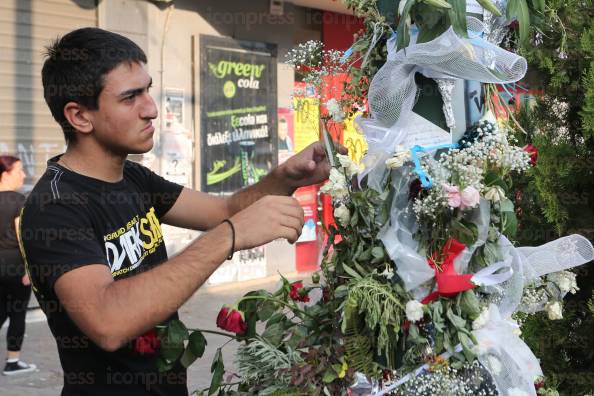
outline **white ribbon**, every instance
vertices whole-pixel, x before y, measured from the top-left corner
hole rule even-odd
[[[478,271],[471,279],[472,283],[478,286],[493,286],[504,282],[511,278],[513,274],[513,270],[511,266],[512,258],[513,257],[509,256],[503,261],[497,262],[488,266]]]

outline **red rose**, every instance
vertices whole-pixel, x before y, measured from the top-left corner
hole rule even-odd
[[[247,324],[246,324],[242,314],[240,311],[234,309],[230,309],[227,307],[223,307],[220,311],[218,315],[216,322],[218,327],[224,330],[235,333],[239,335],[244,334],[247,329]]]
[[[141,354],[153,354],[157,352],[160,347],[160,341],[158,337],[156,329],[151,329],[143,335],[136,338],[134,344],[134,351]]]
[[[544,387],[545,383],[544,379],[538,379],[534,384],[536,392],[537,391]]]
[[[296,281],[298,282],[291,283],[290,298],[295,301],[307,302],[311,300],[310,299],[306,291],[303,289],[303,285],[302,281]]]
[[[216,322],[217,327],[224,329],[225,329],[226,324],[228,315],[229,315],[229,308],[224,306],[225,307],[222,307],[217,317]]]
[[[530,156],[530,162],[532,166],[536,166],[537,162],[538,155],[538,151],[536,147],[532,144],[527,144],[527,145],[523,147],[523,150],[527,152]]]

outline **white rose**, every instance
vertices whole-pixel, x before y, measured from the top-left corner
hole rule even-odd
[[[361,171],[361,167],[357,164],[351,160],[351,158],[347,155],[337,154],[337,158],[338,158],[341,165],[346,171],[348,176],[351,177],[357,174]]]
[[[477,330],[485,326],[489,320],[490,316],[488,308],[483,308],[483,309],[479,315],[479,317],[473,321],[472,326],[473,330]]]
[[[484,196],[487,200],[494,202],[498,202],[505,198],[505,193],[503,189],[499,186],[495,186],[488,188]]]
[[[346,205],[342,204],[341,205],[335,208],[334,211],[334,218],[344,227],[345,227],[349,224],[350,218],[350,213]]]
[[[549,319],[552,320],[558,320],[563,318],[562,313],[562,307],[560,303],[561,302],[556,301],[554,302],[549,302],[546,304],[544,309],[547,313]]]
[[[411,300],[406,303],[405,310],[407,319],[413,323],[418,321],[422,319],[424,315],[423,309],[424,305],[416,300]]]

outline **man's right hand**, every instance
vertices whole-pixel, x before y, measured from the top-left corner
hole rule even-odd
[[[235,251],[251,248],[265,244],[279,238],[285,238],[291,243],[295,243],[300,236],[304,223],[304,212],[298,201],[294,198],[290,197],[269,195],[262,198],[252,204],[248,207],[234,215],[230,219],[234,226],[236,234],[235,239]]]

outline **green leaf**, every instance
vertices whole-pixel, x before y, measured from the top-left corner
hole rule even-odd
[[[278,322],[271,325],[267,327],[264,331],[261,336],[267,340],[271,345],[277,346],[281,341],[283,337],[284,331],[284,327],[282,322]]]
[[[168,327],[167,335],[168,333],[168,339],[173,343],[181,343],[189,338],[189,332],[185,325],[179,320],[173,320],[168,323],[167,329]]]
[[[451,308],[448,308],[446,315],[447,317],[454,326],[458,329],[465,329],[466,321],[462,318],[454,313]]]
[[[387,23],[391,25],[396,22],[397,15],[399,4],[401,0],[377,0],[377,8],[380,14],[385,17]]]
[[[192,353],[198,357],[202,357],[205,350],[206,344],[207,346],[207,341],[201,331],[195,331],[190,334],[189,339],[188,347],[192,352]]]
[[[341,298],[346,296],[348,292],[348,286],[346,285],[341,285],[334,290],[334,294],[336,298]]]
[[[257,316],[260,321],[265,321],[269,319],[275,312],[277,310],[277,306],[274,302],[269,300],[266,300],[259,304]]]
[[[371,247],[367,249],[363,250],[359,257],[359,260],[363,262],[370,260],[372,255],[371,251]]]
[[[381,246],[377,246],[372,248],[371,253],[372,256],[377,259],[383,259],[384,257],[384,250]]]
[[[407,24],[407,20],[409,16],[412,6],[415,4],[416,0],[407,0],[402,12],[402,16],[401,14],[397,29],[397,49],[399,50],[408,46],[410,41],[409,28]]]
[[[342,265],[345,272],[351,276],[356,279],[361,279],[362,277],[354,270],[344,263]]]
[[[324,374],[322,380],[325,383],[330,383],[337,379],[337,374],[333,368],[331,367],[329,367]]]
[[[545,0],[532,0],[532,3],[534,10],[541,12],[544,12],[545,8]]]
[[[168,339],[164,339],[161,343],[160,354],[163,358],[170,362],[176,361],[184,351],[185,347],[184,346],[183,341],[175,343]]]
[[[501,12],[500,11],[494,4],[494,3],[489,0],[477,0],[478,3],[484,8],[491,13],[496,16],[502,16]]]
[[[496,173],[492,171],[490,171],[485,174],[484,182],[487,187],[495,186],[499,186],[505,191],[507,191],[508,187],[505,181]]]
[[[473,290],[467,290],[461,293],[460,307],[463,313],[468,317],[473,320],[477,318],[480,314],[481,310],[479,301],[475,294]]]
[[[224,372],[224,367],[221,348],[217,348],[211,367],[212,377],[208,395],[211,395],[218,391],[223,378]]]
[[[517,218],[514,212],[505,211],[507,212],[502,212],[502,233],[509,237],[514,237],[517,232],[518,223]]]
[[[527,43],[529,37],[530,27],[530,18],[528,5],[526,0],[509,0],[506,11],[506,15],[507,19],[511,21],[515,18],[519,24],[520,37],[520,41],[523,45]]]
[[[169,362],[161,356],[158,356],[156,364],[159,371],[159,372],[163,372],[168,371],[172,369],[174,364],[173,362]]]
[[[469,247],[473,245],[477,241],[478,237],[478,227],[473,223],[464,220],[460,220],[454,219],[451,224],[452,228],[452,236],[459,241]]]
[[[188,346],[184,351],[180,359],[180,363],[184,368],[188,368],[191,364],[195,362],[198,357],[192,351]]]
[[[461,37],[468,37],[467,29],[466,10],[466,0],[448,0],[449,4],[453,7],[448,11],[448,15],[455,32]]]
[[[473,346],[474,346],[472,341],[468,335],[463,332],[458,332],[458,337],[460,341],[460,343],[462,347],[462,351],[467,361],[473,361],[475,357],[475,355],[472,351]]]
[[[514,212],[514,206],[512,201],[506,198],[500,201],[500,211],[503,212]]]

